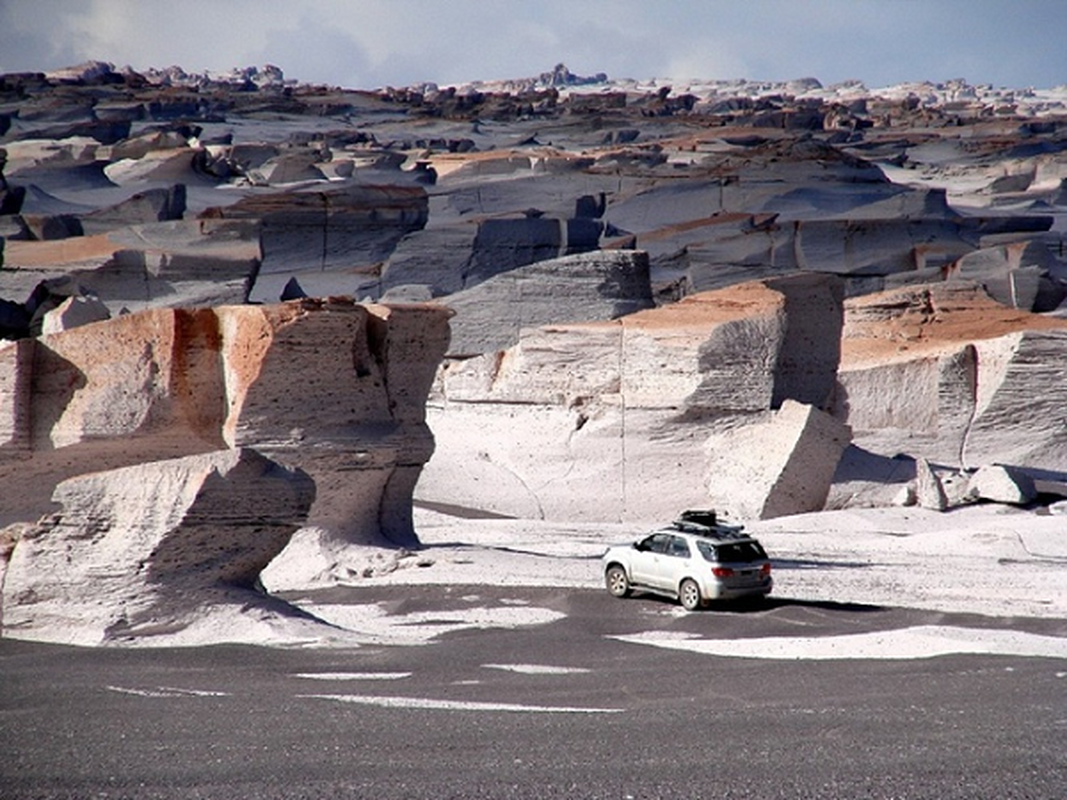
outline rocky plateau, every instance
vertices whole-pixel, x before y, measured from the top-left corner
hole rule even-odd
[[[173,643],[241,616],[274,631],[312,623],[263,589],[263,570],[302,586],[357,579],[365,548],[408,554],[421,546],[412,510],[576,523],[660,523],[686,507],[713,507],[740,519],[762,520],[834,509],[913,505],[939,510],[998,503],[1044,515],[1062,509],[1067,490],[1067,89],[1014,91],[953,81],[869,90],[861,84],[619,81],[574,75],[561,65],[537,78],[476,84],[357,90],[297,84],[274,66],[209,77],[174,68],[140,73],[95,61],[65,71],[0,75],[0,617],[3,636],[83,644]]]

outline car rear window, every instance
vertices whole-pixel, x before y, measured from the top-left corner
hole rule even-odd
[[[698,549],[707,561],[715,563],[747,563],[768,558],[761,545],[753,541],[745,542],[725,543],[717,545],[701,541],[698,545]]]

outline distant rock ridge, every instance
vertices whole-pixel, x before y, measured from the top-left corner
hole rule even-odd
[[[703,107],[732,98],[753,101],[770,98],[848,103],[866,98],[909,105],[914,109],[922,108],[961,111],[970,105],[991,114],[1013,113],[1022,116],[1040,116],[1067,111],[1067,86],[1045,87],[996,87],[991,84],[972,84],[958,77],[940,81],[915,81],[874,88],[854,79],[826,85],[813,77],[777,80],[764,80],[679,77],[610,78],[603,71],[587,76],[576,75],[563,62],[535,76],[515,78],[486,78],[446,85],[430,80],[410,84],[399,90],[389,87],[365,87],[364,91],[377,91],[392,95],[428,97],[447,91],[460,95],[491,94],[518,96],[552,90],[564,99],[572,94],[616,93],[670,96],[690,95]],[[35,80],[34,76],[57,85],[97,85],[120,84],[190,89],[227,88],[242,91],[277,91],[319,87],[286,77],[281,67],[274,65],[236,67],[224,72],[203,71],[189,72],[176,65],[135,70],[130,65],[117,69],[113,63],[94,59],[82,64],[40,73],[10,73],[11,80]]]
[[[151,67],[142,71],[136,71],[129,65],[116,70],[115,63],[93,60],[82,64],[45,72],[44,76],[49,80],[61,84],[95,85],[134,82],[141,82],[162,86],[177,86],[191,88],[207,88],[213,86],[231,86],[237,88],[271,88],[297,85],[295,81],[287,81],[281,68],[269,64],[262,67],[249,66],[220,73],[208,71],[190,73],[176,65],[163,68]]]

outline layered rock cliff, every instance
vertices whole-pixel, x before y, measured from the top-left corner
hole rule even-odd
[[[49,336],[0,345],[0,372],[5,387],[0,448],[0,521],[33,519],[51,508],[49,498],[56,483],[74,475],[232,447],[253,448],[288,464],[304,468],[316,482],[317,500],[307,519],[340,540],[364,540],[382,536],[404,542],[414,540],[410,519],[410,493],[419,469],[433,451],[433,438],[424,421],[424,400],[448,341],[448,309],[430,306],[367,306],[341,299],[296,301],[273,306],[224,306],[212,309],[160,309],[133,314]]]
[[[771,421],[788,400],[819,408],[830,400],[836,376],[841,326],[841,283],[831,276],[804,275],[689,296],[675,305],[626,315],[612,322],[544,326],[524,332],[515,347],[446,366],[428,415],[440,444],[417,489],[418,499],[520,516],[598,520],[656,519],[676,514],[680,507],[714,505],[737,512],[761,511],[772,486],[799,481],[792,489],[781,491],[776,514],[818,509],[824,501],[838,456],[848,441],[847,431],[837,423],[823,425],[833,444],[821,454],[829,467],[820,473],[786,469],[796,452],[825,437],[800,437],[760,468],[765,480],[751,483],[743,493],[719,492],[713,437],[737,428]]]

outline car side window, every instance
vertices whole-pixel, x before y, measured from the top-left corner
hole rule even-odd
[[[652,552],[660,554],[667,553],[669,538],[666,534],[655,534],[647,540],[649,546],[648,549]]]
[[[698,549],[706,561],[713,563],[718,562],[718,556],[714,546],[704,541],[698,541],[697,544]]]
[[[668,554],[677,557],[688,558],[690,554],[688,543],[684,538],[677,536],[671,536]]]

